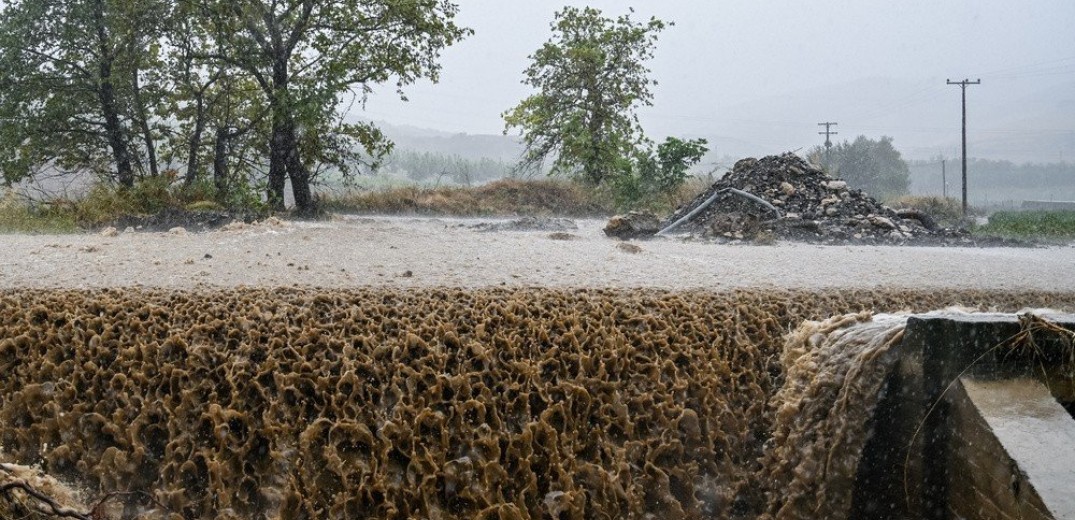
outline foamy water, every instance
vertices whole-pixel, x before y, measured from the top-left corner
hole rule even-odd
[[[861,442],[872,390],[896,333],[885,319],[846,330],[837,322],[810,325],[785,349],[785,335],[804,321],[857,311],[925,310],[955,305],[1012,310],[1028,306],[1075,309],[1075,297],[1065,293],[946,291],[738,292],[520,289],[379,289],[9,290],[0,293],[0,373],[0,444],[17,464],[35,464],[98,495],[117,490],[146,490],[169,510],[187,516],[281,517],[369,515],[374,518],[540,518],[554,512],[570,517],[701,518],[798,510],[843,511],[854,460],[824,454],[852,454]],[[782,488],[790,491],[767,504],[758,491]],[[820,504],[799,503],[812,489]],[[835,402],[840,413],[821,417]]]

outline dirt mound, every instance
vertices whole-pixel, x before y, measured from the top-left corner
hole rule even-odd
[[[678,209],[664,224],[668,225],[690,216],[675,229],[704,237],[728,240],[764,240],[778,238],[826,243],[891,243],[970,244],[974,242],[965,232],[939,228],[927,214],[911,210],[895,210],[880,203],[861,190],[851,189],[846,182],[829,176],[792,153],[758,159],[751,158],[740,160],[729,173],[688,204]]]

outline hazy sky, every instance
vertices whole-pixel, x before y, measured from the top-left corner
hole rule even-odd
[[[1053,87],[1059,93],[1041,103],[1070,103],[1075,77],[1075,0],[889,0],[781,0],[735,1],[690,0],[634,1],[459,0],[461,22],[474,29],[476,34],[444,53],[441,83],[423,83],[406,88],[410,102],[401,102],[387,86],[368,102],[364,117],[401,124],[465,133],[500,133],[504,127],[499,115],[530,92],[520,82],[530,54],[549,38],[553,13],[565,5],[591,5],[614,17],[634,6],[636,21],[655,16],[676,24],[662,32],[651,68],[656,81],[654,107],[642,111],[644,128],[652,135],[707,136],[732,142],[741,137],[747,146],[777,149],[815,144],[818,121],[837,120],[842,136],[891,134],[908,146],[931,146],[934,141],[945,141],[959,125],[959,88],[944,85],[945,79],[982,78],[983,86],[968,89],[974,121],[983,132],[1018,132],[1024,123],[1028,132],[1072,133],[1075,121],[1016,122],[983,114],[1000,113],[1014,99],[1030,102]]]

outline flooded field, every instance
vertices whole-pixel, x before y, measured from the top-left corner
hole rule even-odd
[[[856,342],[847,338],[826,349],[825,334],[838,332],[843,322],[802,329],[785,350],[785,336],[805,321],[859,311],[929,310],[954,305],[1013,310],[1027,306],[1074,309],[1072,293],[980,291],[793,291],[757,289],[721,292],[612,289],[198,289],[130,289],[7,289],[0,301],[0,445],[7,460],[35,466],[83,490],[87,504],[112,491],[146,491],[157,502],[132,497],[126,511],[146,517],[305,518],[686,518],[753,517],[791,511],[825,498],[830,511],[841,511],[841,485],[817,470],[831,450],[860,441],[870,400],[844,400],[842,413],[819,423],[788,422],[792,416],[813,417],[832,408],[834,386],[810,382],[861,377],[867,395],[871,364],[896,333],[883,322]]]
[[[670,238],[624,243],[606,238],[601,231],[604,221],[578,220],[573,230],[487,231],[489,224],[505,224],[508,220],[340,217],[330,222],[269,222],[207,233],[175,232],[66,235],[8,235],[0,252],[0,287],[157,287],[234,286],[399,287],[608,287],[719,290],[764,287],[800,289],[911,288],[1075,291],[1075,277],[1060,275],[1075,271],[1075,247],[1023,248],[976,248],[869,246],[822,246],[782,242],[771,246],[723,245]]]

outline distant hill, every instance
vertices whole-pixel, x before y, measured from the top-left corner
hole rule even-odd
[[[929,159],[937,156],[958,157],[960,146],[960,88],[945,84],[945,77],[913,81],[882,78],[838,82],[822,87],[795,89],[784,95],[745,100],[722,100],[715,91],[712,99],[700,100],[696,109],[686,114],[662,112],[669,105],[656,98],[655,105],[640,112],[644,128],[652,139],[661,140],[668,135],[689,138],[706,137],[712,154],[703,163],[713,164],[727,162],[726,158],[757,157],[797,150],[804,151],[823,142],[817,122],[837,121],[835,141],[852,140],[860,134],[873,138],[889,135],[906,160]],[[1044,88],[1024,79],[982,78],[982,84],[968,88],[968,146],[971,157],[1018,162],[1052,162],[1075,159],[1075,80]],[[517,161],[524,149],[516,136],[451,133],[383,122],[377,122],[400,149],[458,155],[470,159],[487,158],[510,162]]]
[[[517,137],[501,135],[481,135],[445,132],[405,125],[397,125],[381,121],[373,121],[396,145],[397,149],[419,152],[428,152],[455,155],[469,159],[487,158],[507,162],[518,161],[523,151],[523,146]]]

